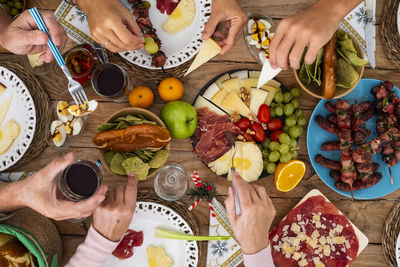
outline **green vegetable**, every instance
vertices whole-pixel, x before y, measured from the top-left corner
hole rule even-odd
[[[155,234],[157,239],[158,238],[170,239],[185,240],[203,241],[214,240],[228,240],[232,237],[230,236],[195,236],[172,232],[167,230],[156,227]]]
[[[118,124],[116,123],[104,123],[100,125],[99,125],[97,129],[97,130],[101,132],[110,130],[115,129],[115,126],[116,128]]]
[[[336,85],[342,87],[346,88],[350,88],[355,84],[359,77],[359,73],[354,69],[354,67],[345,60],[341,58],[338,58],[337,66],[336,71],[337,69],[337,74]]]
[[[140,158],[136,157],[131,157],[122,162],[122,166],[127,174],[129,174],[134,173],[136,176],[138,180],[146,180],[150,168],[148,164],[144,163]]]
[[[308,74],[306,68],[306,64],[302,64],[301,68],[300,69],[298,74],[301,81],[306,84],[310,84],[311,82],[311,78]]]
[[[107,152],[106,152],[103,154],[104,158],[108,164],[111,164],[111,162],[115,154],[115,152],[109,151]]]
[[[169,152],[165,149],[161,149],[163,150],[159,150],[154,156],[153,159],[151,159],[148,163],[151,169],[152,168],[159,168],[164,165],[167,160],[169,156]]]
[[[122,165],[125,159],[123,155],[120,153],[115,153],[115,154],[112,159],[110,163],[110,167],[111,171],[117,174],[121,175],[125,175],[127,174],[126,171]]]
[[[368,63],[368,61],[364,59],[360,58],[359,58],[357,54],[350,51],[343,47],[341,47],[339,48],[343,55],[350,61],[352,65],[356,67],[358,66],[362,66]]]
[[[338,42],[338,47],[346,49],[351,52],[357,54],[357,50],[355,48],[353,43],[351,39],[345,39],[347,40],[338,41],[337,44]]]
[[[348,40],[349,38],[346,31],[340,29],[336,31],[337,35],[337,40],[340,41]]]
[[[124,129],[128,128],[130,125],[130,124],[124,121],[120,121],[116,127],[115,129],[117,130]]]

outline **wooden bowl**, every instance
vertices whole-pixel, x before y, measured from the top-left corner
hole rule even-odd
[[[145,109],[132,107],[128,107],[130,108],[125,108],[118,111],[114,113],[109,117],[107,118],[105,122],[110,122],[115,119],[122,116],[132,115],[134,116],[141,115],[147,119],[148,120],[156,122],[159,126],[165,127],[165,125],[161,119],[158,116],[151,112]],[[108,151],[104,149],[99,149],[100,159],[102,165],[109,173],[123,177],[127,177],[125,176],[119,175],[111,171],[110,167],[108,163],[104,157],[104,153]],[[150,169],[147,179],[153,177],[158,170],[159,168],[157,169]],[[166,147],[167,151],[170,152],[170,142]]]
[[[298,83],[302,88],[305,91],[309,94],[317,98],[324,99],[322,95],[322,87],[317,85],[317,83],[313,81],[308,85],[303,83],[300,79],[298,74],[298,70],[293,70],[294,72],[295,77]],[[334,95],[333,99],[339,98],[344,96],[351,92],[357,85],[359,82],[363,74],[365,66],[357,66],[359,67],[355,67],[355,69],[359,74],[358,80],[356,82],[351,88],[336,87],[335,97]],[[358,55],[360,58],[364,58],[364,55],[360,46],[358,42],[352,35],[348,34],[349,38],[353,41],[353,43]]]

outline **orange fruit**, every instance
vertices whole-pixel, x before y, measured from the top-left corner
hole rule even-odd
[[[172,101],[181,99],[183,95],[184,91],[183,85],[179,79],[172,77],[164,79],[164,80],[159,84],[158,91],[161,98],[165,101]]]
[[[132,89],[132,90],[129,94],[129,102],[132,107],[148,108],[149,107],[153,104],[154,100],[154,94],[150,88],[143,86],[139,86]]]
[[[306,168],[304,162],[297,160],[292,160],[286,163],[279,163],[276,170],[274,182],[277,189],[282,192],[287,192],[293,189],[300,182],[304,175]]]

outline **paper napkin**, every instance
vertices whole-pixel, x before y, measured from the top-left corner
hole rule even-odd
[[[212,205],[214,209],[215,217],[210,214],[210,218],[209,235],[212,236],[218,235],[225,236],[229,235],[233,237],[227,240],[208,241],[207,260],[207,267],[235,267],[243,262],[243,258],[241,248],[238,242],[233,236],[233,232],[230,225],[226,214],[226,210],[220,202],[214,198],[212,201]]]

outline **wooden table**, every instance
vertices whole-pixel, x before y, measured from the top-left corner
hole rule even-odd
[[[301,198],[312,189],[316,188],[324,194],[356,225],[367,235],[370,243],[353,264],[353,266],[387,266],[382,251],[381,234],[385,220],[393,204],[400,196],[400,190],[380,199],[365,201],[352,201],[336,193],[327,187],[316,174],[300,182],[295,189],[288,193],[282,193],[276,190],[271,176],[260,179],[254,183],[264,186],[267,190],[277,210],[277,214],[273,226],[284,217]],[[241,68],[260,69],[246,48],[243,38],[240,38],[232,50],[224,56],[218,56],[197,70],[188,77],[182,80],[185,87],[185,93],[182,99],[191,103],[201,88],[217,74],[233,69]],[[105,101],[101,99],[90,89],[86,89],[89,99],[95,98],[101,101],[98,110],[90,116],[87,126],[77,142],[68,151],[74,151],[79,159],[97,159],[97,152],[91,141],[97,126],[111,113],[129,105]],[[218,177],[203,164],[192,152],[192,147],[188,140],[173,140],[172,145],[170,160],[179,162],[184,165],[188,173],[197,170],[202,178],[216,185],[219,200],[223,200],[230,183],[225,179]],[[305,9],[312,4],[315,0],[239,0],[244,10],[260,9],[269,14],[278,22],[283,18]],[[380,24],[384,0],[377,0],[377,28],[376,69],[366,68],[364,77],[392,81],[395,85],[400,85],[400,79],[399,70],[394,68],[385,56],[380,36]],[[90,224],[90,219],[83,225],[66,222],[55,222],[62,236],[64,251],[63,264],[74,254],[77,246],[85,239],[85,228]],[[54,72],[41,78],[53,101],[58,100],[60,93],[64,92],[66,87],[66,81],[56,66]],[[25,167],[26,170],[36,170],[43,167],[53,159],[60,155],[59,150],[54,147],[48,147],[43,154]],[[200,225],[201,234],[208,235],[209,211],[206,203],[202,203],[193,211]],[[300,102],[300,106],[308,119],[318,100],[303,92]],[[58,6],[60,1],[30,0],[28,5],[53,10]],[[287,70],[277,76],[289,88],[298,86],[291,70]],[[104,182],[112,187],[123,184],[126,180],[107,173]],[[1,53],[0,62],[21,62],[24,57]],[[306,134],[300,138],[300,158],[308,159],[306,144]],[[201,257],[199,261],[199,266],[206,266],[207,244],[203,243],[201,247]],[[156,95],[155,104],[149,109],[158,114],[164,102]],[[153,179],[139,183],[139,189],[152,188]],[[312,171],[311,165],[307,163],[308,174]],[[66,47],[73,46],[72,40]],[[152,85],[152,89],[156,91],[156,85]],[[134,77],[133,73],[129,74]]]

